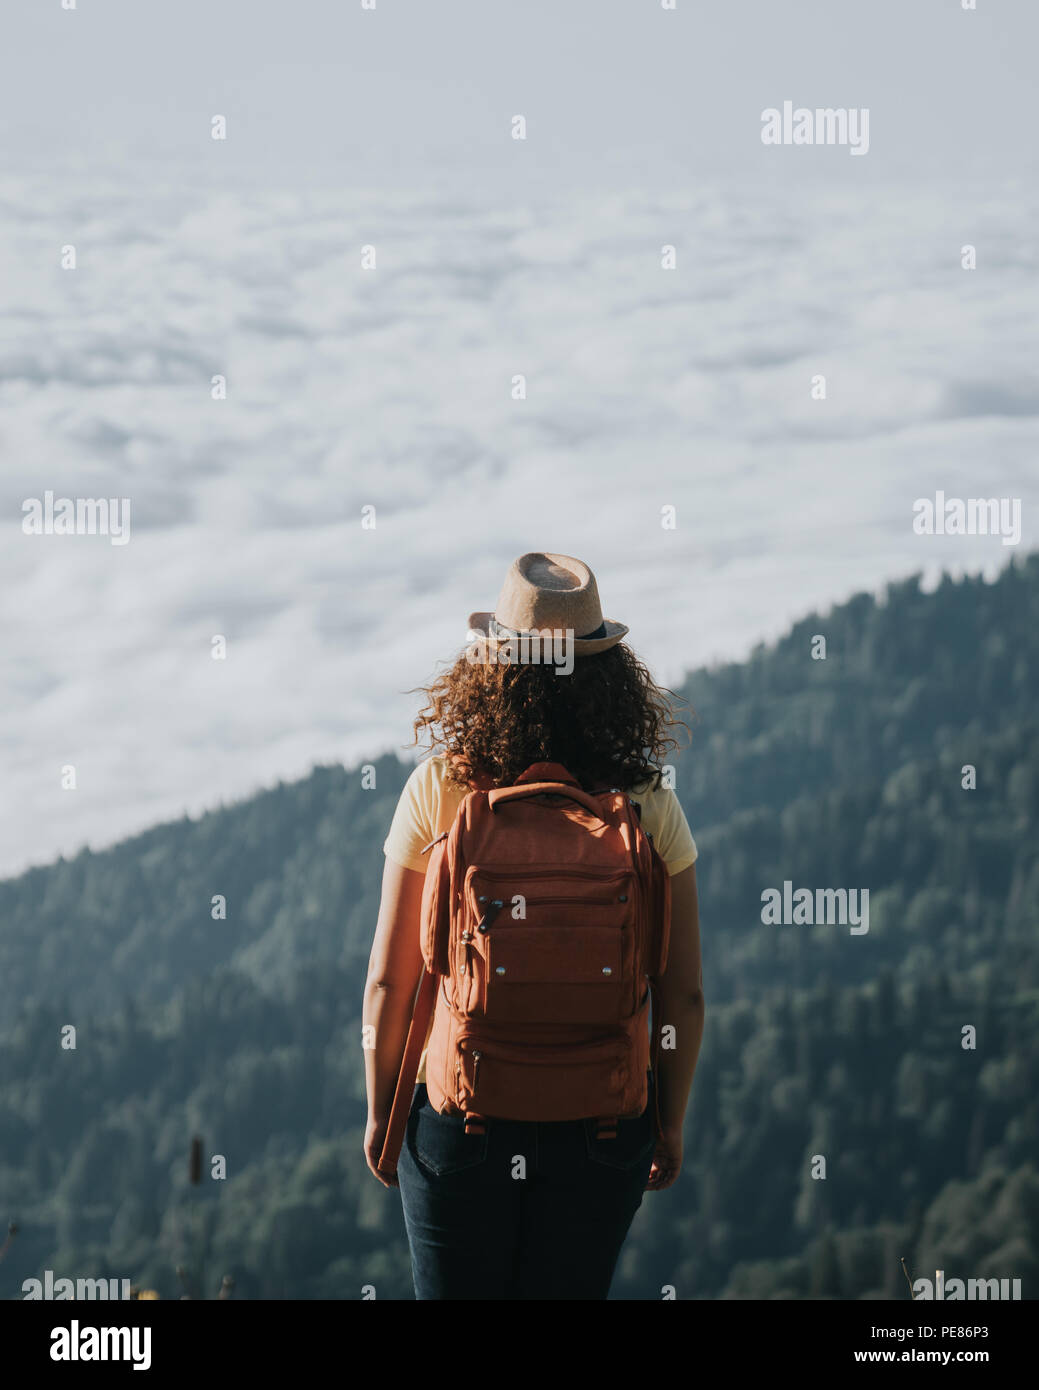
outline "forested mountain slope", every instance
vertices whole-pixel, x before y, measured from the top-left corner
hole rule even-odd
[[[910,580],[811,617],[744,663],[692,674],[682,689],[697,712],[692,745],[676,759],[676,786],[698,840],[708,1026],[687,1127],[686,1170],[671,1193],[646,1198],[624,1255],[614,1295],[654,1299],[668,1283],[684,1297],[908,1296],[898,1257],[914,1268],[1023,1278],[1025,1298],[1039,1285],[1039,718],[1039,556],[1009,566],[994,583],[947,579],[931,594]],[[382,868],[381,844],[408,767],[390,755],[375,761],[375,789],[363,790],[360,770],[331,767],[200,818],[161,826],[103,853],[84,853],[0,885],[0,1211],[22,1227],[0,1269],[0,1297],[19,1297],[21,1280],[40,1272],[132,1278],[176,1297],[178,1264],[211,1295],[227,1272],[242,1296],[357,1298],[364,1283],[386,1298],[411,1295],[399,1202],[366,1174],[359,1151],[364,1118],[359,1009]],[[869,889],[869,932],[854,935],[846,925],[764,925],[760,894],[789,880],[795,887]],[[194,1132],[227,1161],[227,1180],[187,1184],[187,1147]],[[811,1180],[811,1155],[827,1155],[827,1180]],[[61,1049],[60,1029],[77,1026],[76,1050]],[[810,657],[815,636],[826,636],[826,660]],[[964,1026],[977,1029],[976,1050],[960,1046]],[[214,895],[226,898],[226,920],[210,915]],[[962,786],[965,764],[976,769],[976,789]]]

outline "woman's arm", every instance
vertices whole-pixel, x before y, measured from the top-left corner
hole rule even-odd
[[[369,964],[362,1011],[368,1110],[365,1151],[369,1168],[384,1186],[398,1186],[396,1178],[388,1179],[378,1173],[376,1166],[382,1147],[423,964],[420,942],[420,912],[425,874],[402,867],[387,857],[385,861],[380,907]]]
[[[659,1050],[659,1102],[661,1134],[647,1188],[660,1191],[672,1184],[681,1168],[683,1124],[704,1029],[705,1007],[702,983],[700,938],[695,863],[671,877],[671,926],[667,968],[657,984],[661,1018],[653,1020],[654,1029],[670,1025],[675,1029],[675,1048]]]

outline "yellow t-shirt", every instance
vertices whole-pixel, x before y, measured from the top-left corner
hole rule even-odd
[[[467,790],[446,781],[447,761],[442,755],[434,755],[419,763],[411,773],[401,793],[384,846],[384,855],[403,867],[424,873],[430,856],[419,853],[425,846],[450,827]],[[628,794],[640,804],[642,825],[650,835],[671,876],[695,863],[698,851],[685,815],[673,789],[639,787]],[[417,1078],[420,1082],[425,1080],[425,1054],[424,1050]]]

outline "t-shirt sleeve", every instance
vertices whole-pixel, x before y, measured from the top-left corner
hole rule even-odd
[[[698,856],[697,847],[684,812],[673,788],[663,788],[658,793],[659,803],[659,819],[654,841],[656,848],[666,864],[669,875],[673,876],[693,864]]]
[[[417,765],[408,778],[399,798],[383,848],[385,856],[404,867],[424,874],[428,858],[420,852],[436,837],[436,790],[431,760],[427,759]]]

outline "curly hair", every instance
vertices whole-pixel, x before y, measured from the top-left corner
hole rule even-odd
[[[474,662],[463,653],[438,679],[419,689],[428,701],[415,719],[413,746],[426,734],[431,751],[441,750],[449,761],[449,780],[467,787],[480,774],[498,786],[511,785],[528,766],[539,761],[559,761],[588,790],[609,787],[627,790],[642,784],[658,785],[663,754],[679,745],[670,730],[689,725],[672,715],[674,692],[656,685],[646,667],[623,642],[603,652],[577,658],[569,675],[558,674],[552,663]]]

